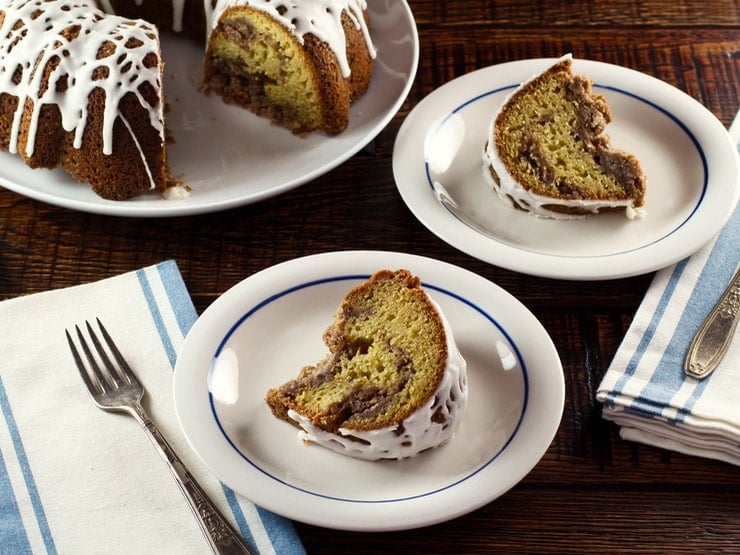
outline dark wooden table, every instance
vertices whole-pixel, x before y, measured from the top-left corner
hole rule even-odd
[[[740,6],[736,0],[530,2],[501,0],[495,2],[411,0],[421,41],[420,69],[407,101],[373,146],[317,180],[273,199],[216,214],[167,219],[133,219],[86,214],[37,202],[0,189],[0,299],[92,281],[171,258],[176,259],[199,312],[241,279],[278,262],[323,251],[351,249],[382,249],[426,255],[467,268],[502,286],[533,311],[551,335],[562,358],[566,383],[565,409],[560,428],[544,458],[524,480],[504,496],[464,517],[424,529],[390,533],[338,532],[298,523],[297,528],[310,553],[382,553],[391,549],[419,553],[619,553],[740,553],[740,467],[622,441],[613,425],[601,419],[595,391],[651,280],[651,275],[599,282],[574,282],[531,277],[481,262],[436,239],[409,211],[396,191],[391,168],[391,155],[396,133],[405,116],[422,98],[447,81],[478,68],[502,62],[535,57],[555,57],[570,51],[577,57],[623,65],[660,78],[693,96],[728,126],[740,103]]]

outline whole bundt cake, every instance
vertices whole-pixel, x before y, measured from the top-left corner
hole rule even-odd
[[[76,179],[90,184],[95,192],[106,199],[121,200],[152,190],[163,190],[173,181],[167,169],[162,68],[158,29],[181,33],[204,43],[205,55],[203,90],[221,94],[226,102],[238,104],[298,133],[318,131],[336,135],[348,126],[349,105],[367,90],[375,55],[368,29],[365,0],[171,0],[164,4],[137,0],[0,0],[0,149],[19,154],[31,168],[64,168]]]
[[[266,401],[275,416],[300,428],[299,437],[353,457],[370,460],[406,458],[440,445],[450,439],[459,426],[467,401],[466,364],[455,344],[450,327],[438,306],[421,287],[419,278],[404,269],[396,271],[381,270],[349,292],[337,310],[333,322],[325,331],[324,340],[330,353],[315,365],[304,367],[295,379],[268,391]]]

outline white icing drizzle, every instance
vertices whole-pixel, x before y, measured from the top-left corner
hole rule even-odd
[[[113,151],[113,129],[116,119],[121,116],[119,105],[125,94],[133,93],[148,112],[151,125],[164,141],[163,103],[151,107],[138,90],[146,82],[158,91],[161,87],[159,66],[147,67],[142,63],[146,55],[153,52],[159,60],[158,32],[154,26],[142,20],[131,20],[115,16],[111,0],[0,0],[0,11],[5,15],[0,29],[3,45],[0,54],[0,91],[18,98],[18,107],[13,115],[8,151],[17,153],[24,108],[29,101],[32,105],[25,155],[33,156],[41,108],[45,105],[58,105],[64,130],[74,133],[74,147],[80,149],[88,120],[88,96],[97,87],[105,92],[103,127],[103,154],[110,155]],[[327,43],[336,56],[343,76],[351,75],[346,50],[346,40],[341,23],[341,13],[346,12],[364,35],[368,50],[374,58],[376,54],[363,13],[367,6],[365,0],[317,0],[300,2],[295,0],[203,0],[209,33],[226,8],[250,5],[267,13],[286,26],[302,44],[305,33],[311,33]],[[185,0],[171,0],[174,32],[182,30]],[[104,59],[96,59],[103,45],[113,47],[113,52]],[[77,38],[69,40],[61,33],[78,28]],[[47,87],[41,86],[46,67],[50,68]],[[135,142],[151,179],[151,173],[135,136]],[[141,6],[144,0],[136,0],[136,5]]]
[[[370,57],[376,58],[376,52],[363,13],[367,8],[367,0],[203,0],[208,36],[216,26],[223,12],[230,8],[249,6],[268,14],[282,24],[303,44],[304,34],[311,33],[327,43],[335,55],[345,78],[351,74],[346,52],[346,39],[341,22],[341,12],[346,12],[355,26],[362,31]],[[185,0],[171,0],[172,12],[172,30],[176,32],[182,31]],[[115,13],[110,0],[99,0],[102,7],[107,13]],[[136,6],[141,6],[144,0],[136,0]]]
[[[25,150],[27,157],[34,153],[39,116],[42,106],[55,104],[60,108],[63,130],[74,133],[74,147],[80,149],[88,118],[88,97],[95,88],[105,91],[103,127],[103,153],[109,156],[113,151],[113,128],[115,120],[120,116],[119,105],[125,95],[132,92],[149,114],[150,124],[164,140],[164,126],[161,102],[154,106],[148,104],[138,89],[147,82],[157,91],[160,87],[160,69],[157,63],[148,69],[142,62],[148,53],[158,55],[157,29],[142,20],[134,22],[98,11],[93,0],[4,0],[0,5],[5,17],[0,28],[3,44],[0,54],[0,91],[19,98],[18,106],[13,116],[9,146],[9,152],[17,153],[21,121],[26,103],[30,101],[33,106],[30,116],[30,131]],[[98,53],[104,45],[112,48],[112,54],[97,60]],[[69,40],[61,33],[79,29],[76,37]],[[45,68],[49,68],[47,86],[43,86]]]
[[[156,183],[150,169],[149,165],[146,161],[145,155],[140,143],[129,123],[127,119],[122,115],[120,115],[121,120],[129,132],[140,156],[150,184],[150,189],[156,189]]]
[[[625,215],[630,219],[634,219],[640,213],[635,210],[630,211],[634,204],[634,200],[614,201],[606,201],[595,199],[560,199],[534,194],[519,183],[508,171],[493,144],[493,140],[489,140],[483,151],[483,176],[490,188],[496,192],[502,201],[513,207],[519,207],[537,217],[565,220],[580,219],[584,218],[586,214],[571,214],[548,209],[547,206],[558,206],[583,209],[595,215],[603,208],[625,207]],[[494,170],[499,179],[498,184],[491,174],[490,167]],[[487,137],[492,137],[493,129],[493,121]]]
[[[337,58],[343,77],[348,78],[351,73],[346,50],[346,39],[341,22],[341,14],[346,11],[355,26],[362,31],[370,55],[375,59],[376,53],[363,13],[367,6],[366,0],[218,0],[214,9],[210,8],[211,0],[205,0],[208,28],[212,30],[216,25],[224,11],[229,8],[247,5],[266,13],[289,29],[302,45],[305,35],[309,33],[326,42]]]
[[[596,214],[602,209],[624,207],[626,217],[633,219],[644,213],[634,209],[634,200],[566,199],[557,199],[532,193],[512,176],[498,153],[493,136],[496,119],[505,105],[517,91],[540,75],[538,74],[523,83],[507,96],[491,119],[488,130],[488,140],[483,150],[483,175],[490,188],[509,206],[518,207],[537,217],[565,220],[585,218],[585,214],[571,214],[548,209],[547,206],[557,206],[571,208],[577,208]],[[565,60],[572,59],[572,55],[568,54],[559,59],[556,63]],[[490,171],[492,167],[498,178],[498,183],[493,177]]]
[[[459,428],[467,403],[468,395],[466,363],[454,341],[451,328],[436,302],[429,298],[436,309],[444,325],[448,357],[442,380],[435,392],[426,403],[402,422],[402,433],[398,434],[399,426],[395,425],[374,430],[362,431],[340,428],[338,434],[327,432],[313,425],[310,420],[290,409],[287,415],[303,428],[299,433],[299,439],[321,445],[341,454],[367,460],[392,459],[400,459],[414,456],[425,450],[441,445],[449,440]],[[443,423],[435,422],[432,418],[438,408],[442,411]],[[363,441],[352,440],[353,436]]]
[[[183,27],[183,16],[185,0],[172,0],[173,12],[173,23],[172,27],[173,31],[178,32],[182,31]],[[137,0],[137,5],[144,1],[142,0]]]
[[[88,117],[87,104],[90,93],[98,87],[105,92],[103,131],[103,153],[113,153],[113,125],[119,114],[119,103],[126,94],[133,93],[148,111],[152,127],[158,130],[164,141],[164,123],[161,105],[150,106],[138,90],[144,82],[159,90],[159,65],[148,68],[141,62],[148,53],[158,54],[157,29],[142,21],[133,22],[122,18],[106,15],[96,9],[93,2],[84,0],[48,2],[40,0],[7,0],[2,6],[5,16],[0,31],[0,36],[7,38],[0,53],[0,90],[20,99],[14,115],[9,150],[17,154],[21,115],[27,100],[33,103],[29,137],[25,151],[28,156],[33,155],[39,115],[43,105],[57,104],[65,131],[74,132],[74,147],[80,148]],[[112,55],[99,60],[95,59],[103,44],[113,47]],[[64,29],[79,28],[78,38],[67,40],[62,34]],[[41,87],[46,67],[51,68],[48,87]],[[57,91],[57,84],[67,83],[65,90]]]
[[[186,186],[180,185],[176,185],[168,187],[163,191],[162,196],[165,200],[170,200],[174,201],[186,199],[190,197],[190,190]]]

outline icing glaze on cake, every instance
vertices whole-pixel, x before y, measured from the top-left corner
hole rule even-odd
[[[17,108],[13,114],[8,146],[9,153],[18,153],[20,148],[28,158],[34,154],[40,114],[44,105],[58,105],[64,130],[74,133],[74,148],[81,148],[88,121],[88,100],[94,89],[102,89],[105,93],[102,132],[102,152],[108,156],[113,150],[113,125],[118,118],[130,129],[128,122],[119,109],[122,99],[129,94],[135,96],[149,114],[149,122],[164,142],[163,108],[161,103],[151,104],[140,92],[145,85],[156,91],[161,87],[157,28],[142,21],[135,22],[102,13],[91,0],[49,2],[21,0],[7,0],[0,6],[5,13],[0,29],[0,36],[5,37],[0,55],[0,91],[18,98]],[[28,103],[32,106],[25,144],[21,144],[21,128]],[[132,137],[139,148],[143,163],[148,168],[136,136],[132,133]],[[149,171],[151,188],[156,185]]]
[[[365,39],[367,54],[374,60],[375,53],[363,11],[367,8],[365,0],[321,0],[310,2],[255,0],[202,0],[202,5],[181,0],[171,0],[157,12],[142,0],[119,3],[115,0],[0,0],[0,148],[21,156],[30,167],[63,167],[78,180],[88,182],[101,197],[119,200],[137,195],[147,189],[164,189],[171,184],[166,159],[159,35],[156,23],[168,25],[191,36],[197,28],[210,34],[223,14],[243,5],[264,12],[277,21],[302,44],[307,33],[322,43],[324,56],[328,58],[327,47],[333,54],[344,78],[351,74],[347,45],[342,19],[348,18]],[[57,108],[62,121],[56,126],[43,120],[56,115]],[[153,22],[122,17],[135,17],[150,13]],[[341,105],[326,100],[324,106]],[[70,135],[59,136],[58,128]],[[117,10],[126,11],[120,16],[113,14]],[[132,108],[132,97],[138,106]]]
[[[304,36],[309,33],[324,41],[336,56],[343,75],[346,79],[351,73],[347,53],[345,35],[342,29],[341,17],[343,12],[347,13],[356,27],[362,30],[370,56],[375,58],[376,52],[363,13],[367,7],[366,0],[318,0],[311,2],[302,2],[294,0],[279,1],[263,0],[219,0],[211,11],[207,0],[206,5],[209,23],[208,28],[212,29],[226,10],[233,7],[248,6],[263,11],[282,24],[303,44]]]
[[[499,155],[492,141],[488,141],[483,151],[483,176],[490,188],[496,192],[501,200],[511,207],[519,207],[529,212],[534,216],[553,219],[579,219],[585,216],[579,213],[558,212],[547,207],[553,205],[552,197],[538,195],[525,188],[509,173]],[[568,208],[574,208],[596,214],[602,209],[621,207],[625,209],[625,214],[630,220],[643,215],[641,209],[633,208],[633,201],[606,201],[583,199],[559,199],[556,204]],[[488,136],[492,136],[495,116],[489,127]],[[499,179],[496,181],[491,174],[490,167],[495,171]]]
[[[311,2],[288,0],[281,2],[266,0],[203,0],[208,33],[212,30],[225,10],[233,7],[248,6],[264,11],[283,24],[302,42],[304,34],[311,33],[326,42],[338,59],[345,78],[350,72],[346,52],[345,36],[341,31],[341,12],[346,11],[358,29],[362,29],[369,51],[374,58],[375,50],[363,13],[367,8],[367,0],[319,0]],[[184,28],[183,14],[186,0],[170,0],[172,12],[172,31],[181,32]],[[109,13],[116,13],[111,0],[98,0],[102,8]],[[141,6],[145,0],[135,0],[136,6]]]
[[[349,0],[278,1],[273,2],[234,0],[224,0],[213,9],[204,65],[203,90],[219,95],[227,103],[242,107],[300,135],[316,131],[331,135],[341,133],[349,124],[351,104],[367,91],[374,65],[375,52],[369,37],[364,2]]]
[[[437,311],[444,326],[448,356],[442,380],[435,392],[425,404],[405,419],[400,424],[373,430],[361,431],[340,427],[337,434],[325,431],[312,424],[310,420],[291,409],[287,414],[304,430],[298,433],[301,440],[313,442],[339,453],[366,460],[397,459],[412,457],[423,451],[442,445],[450,439],[458,429],[467,403],[468,395],[466,363],[454,341],[451,328],[436,302],[429,298]],[[434,416],[437,409],[441,409],[443,418],[439,419]]]

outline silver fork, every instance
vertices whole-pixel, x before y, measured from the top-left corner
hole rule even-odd
[[[103,345],[90,323],[86,322],[87,332],[98,358],[93,353],[79,326],[75,326],[78,342],[88,364],[83,359],[69,331],[65,330],[68,343],[76,364],[91,396],[98,407],[107,411],[125,412],[134,417],[147,432],[178,484],[210,545],[215,553],[254,554],[245,544],[240,536],[212,503],[148,416],[141,403],[145,390],[99,319],[96,320],[107,349]]]

